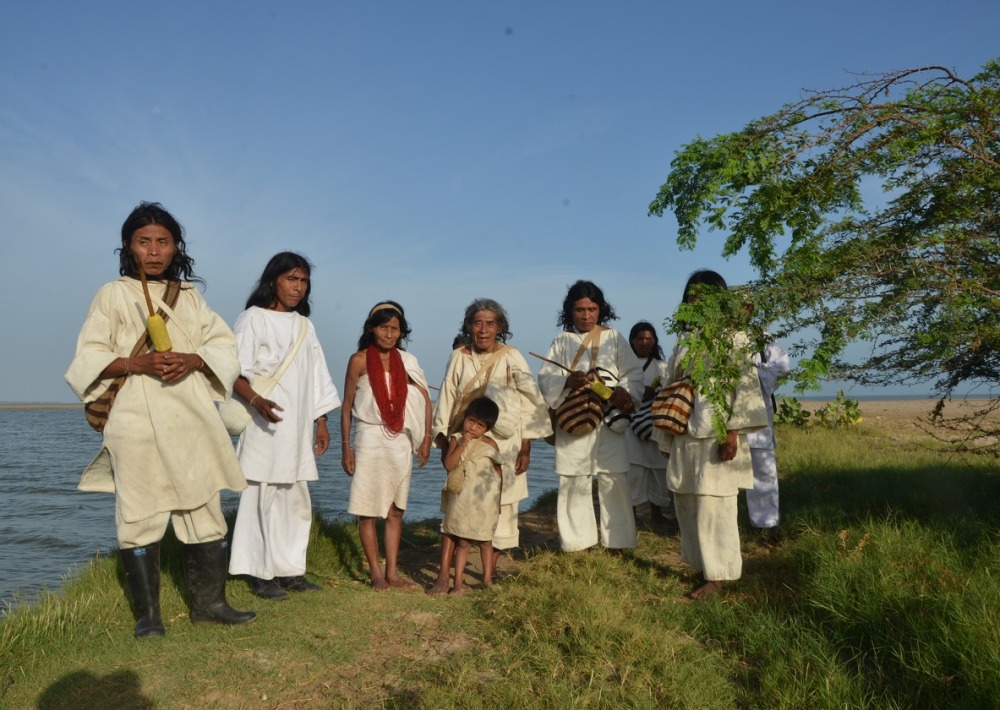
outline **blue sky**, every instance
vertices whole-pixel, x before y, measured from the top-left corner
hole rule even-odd
[[[587,2],[60,2],[12,4],[0,25],[0,253],[3,265],[0,402],[74,400],[63,379],[88,302],[100,284],[117,277],[115,249],[121,222],[139,200],[159,200],[181,220],[210,304],[231,324],[268,258],[278,250],[298,250],[314,262],[313,317],[338,384],[369,307],[385,297],[403,302],[415,332],[410,348],[434,382],[439,381],[465,305],[478,296],[495,297],[509,310],[517,347],[544,352],[555,331],[555,316],[568,283],[586,277],[601,285],[626,331],[638,318],[660,322],[673,311],[689,271],[710,266],[735,283],[751,278],[745,257],[721,260],[718,235],[709,234],[693,253],[677,250],[673,219],[647,217],[647,206],[666,176],[673,152],[692,137],[730,131],[799,97],[803,88],[825,89],[850,83],[848,71],[871,72],[942,63],[969,77],[999,51],[1000,4],[990,0],[931,2]]]

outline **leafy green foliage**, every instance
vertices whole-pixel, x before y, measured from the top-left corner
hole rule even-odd
[[[702,288],[693,302],[681,303],[673,317],[666,322],[667,331],[676,333],[685,350],[680,364],[702,397],[713,405],[712,421],[717,441],[721,442],[726,439],[726,421],[732,412],[732,394],[743,370],[752,362],[753,354],[761,350],[760,344],[747,337],[743,296],[736,292],[715,288]]]
[[[801,403],[796,397],[784,397],[778,400],[778,405],[774,417],[775,423],[783,424],[800,427],[808,425],[811,412],[803,408]]]
[[[819,422],[829,428],[852,426],[861,422],[862,418],[859,402],[854,399],[847,399],[842,390],[838,390],[836,399],[828,403],[816,412]]]
[[[1000,380],[1000,61],[993,60],[969,81],[942,66],[931,66],[862,77],[846,88],[815,92],[730,134],[694,140],[677,151],[669,175],[648,209],[653,216],[672,210],[678,224],[678,245],[692,249],[703,229],[727,232],[720,252],[725,258],[746,251],[759,276],[750,287],[756,298],[755,322],[778,324],[777,333],[802,356],[792,377],[803,389],[817,386],[821,379],[834,374],[863,384],[928,383],[944,398],[956,388]],[[871,347],[857,362],[844,359],[845,346],[859,340]],[[707,320],[701,324],[705,336],[696,346],[705,346],[713,327]]]
[[[858,400],[847,398],[840,389],[835,399],[815,411],[816,419],[812,421],[827,428],[837,428],[855,425],[862,422],[862,414]],[[810,418],[813,413],[805,409],[800,401],[793,397],[785,397],[780,399],[774,417],[775,423],[798,427],[806,427],[811,423]]]

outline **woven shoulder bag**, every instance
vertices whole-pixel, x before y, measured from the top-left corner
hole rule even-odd
[[[652,400],[651,411],[651,417],[652,425],[658,429],[672,435],[681,435],[686,431],[693,407],[694,401],[694,391],[690,378],[685,377],[661,389]]]

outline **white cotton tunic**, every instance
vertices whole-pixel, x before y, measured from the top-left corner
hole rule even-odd
[[[354,429],[353,446],[355,457],[355,471],[352,479],[348,510],[349,514],[366,517],[386,517],[393,502],[399,508],[405,510],[407,501],[414,452],[423,441],[426,417],[424,395],[417,386],[426,390],[427,386],[426,378],[416,358],[406,351],[399,351],[403,365],[412,384],[408,388],[403,432],[392,436],[385,430],[367,373],[359,378],[352,411]],[[389,373],[385,373],[388,389],[392,391]]]
[[[574,436],[555,426],[555,473],[565,476],[591,476],[601,472],[623,473],[629,471],[629,459],[623,434],[614,432],[602,424],[594,431],[582,436]],[[590,346],[586,349],[575,369],[585,371],[598,367],[604,368],[619,380],[618,386],[626,391],[637,406],[643,392],[641,364],[626,340],[617,330],[607,329],[602,332],[596,361],[591,361]],[[538,381],[540,390],[547,405],[555,410],[571,392],[566,385],[568,373],[561,368],[545,362],[540,369]],[[557,333],[546,356],[569,368],[586,335],[575,330]]]
[[[775,449],[774,424],[774,414],[772,398],[778,386],[780,377],[788,372],[790,368],[790,358],[784,348],[779,344],[772,340],[765,345],[762,356],[756,353],[755,358],[763,396],[768,416],[768,427],[748,434],[747,439],[751,449]]]
[[[498,445],[503,475],[502,505],[508,505],[523,500],[529,495],[526,474],[515,475],[516,460],[523,439],[545,438],[552,433],[548,410],[527,363],[515,347],[498,345],[504,353],[476,383],[472,391],[490,398],[499,406],[499,418],[488,434]],[[435,407],[431,433],[436,441],[439,435],[449,436],[448,425],[467,385],[480,374],[481,366],[476,357],[464,348],[458,348],[451,353]],[[462,421],[461,413],[457,413],[458,421]]]
[[[639,439],[629,426],[624,433],[630,464],[661,471],[666,468],[666,459],[661,452],[656,442],[652,439],[644,441]],[[668,362],[654,358],[643,372],[643,392],[646,387],[651,387],[659,377],[659,387],[670,379],[668,375]]]
[[[307,328],[307,333],[294,359],[267,397],[283,408],[278,414],[283,420],[275,423],[267,422],[257,411],[241,437],[237,448],[240,464],[247,480],[274,483],[288,483],[317,480],[318,474],[313,445],[315,419],[340,406],[341,400],[329,372],[323,351],[311,321],[293,312],[283,312],[253,307],[240,314],[234,327],[242,375],[252,382],[255,375],[273,376],[294,344],[301,327]]]
[[[158,513],[197,509],[216,497],[221,489],[242,490],[246,485],[229,437],[214,404],[227,396],[239,372],[235,338],[226,323],[209,308],[198,289],[185,282],[166,325],[175,352],[199,354],[207,368],[192,372],[178,382],[166,383],[154,377],[136,374],[127,377],[107,420],[101,451],[83,474],[78,487],[82,491],[116,493],[118,511],[127,523],[146,519]],[[106,390],[113,378],[100,379],[100,373],[117,358],[129,356],[139,337],[144,334],[148,312],[139,280],[123,277],[100,288],[92,302],[77,341],[76,354],[64,378],[83,403],[94,401]],[[155,307],[163,306],[164,282],[148,282]]]
[[[655,429],[653,436],[662,450],[670,454],[667,466],[667,483],[670,490],[678,493],[717,496],[736,496],[739,490],[753,488],[753,475],[751,459],[745,435],[767,426],[767,417],[755,366],[748,360],[730,400],[733,411],[727,421],[726,428],[740,433],[736,456],[732,461],[723,462],[718,460],[718,448],[712,423],[713,406],[696,391],[694,404],[686,433],[679,436],[672,436]],[[686,349],[680,340],[672,352],[668,367],[669,379],[664,384],[669,384],[685,376],[682,364]],[[738,335],[733,347],[745,347],[746,336]]]

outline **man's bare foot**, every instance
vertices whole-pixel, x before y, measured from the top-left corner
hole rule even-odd
[[[415,582],[399,577],[394,577],[390,578],[387,578],[387,582],[390,587],[394,588],[408,590],[417,589],[420,587]]]
[[[696,600],[702,599],[717,593],[723,588],[723,581],[706,581],[703,585],[693,591],[689,594],[690,598]]]
[[[464,594],[468,592],[468,588],[461,586],[454,586],[449,593],[451,595],[460,595]]]
[[[371,580],[371,584],[373,591],[387,591],[390,587],[389,583],[382,577],[377,578],[373,577]]]
[[[443,580],[439,579],[433,586],[426,590],[426,594],[435,596],[449,593],[449,580],[445,579]]]

